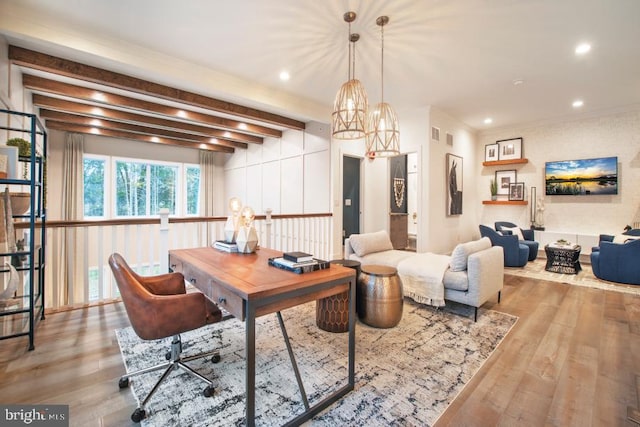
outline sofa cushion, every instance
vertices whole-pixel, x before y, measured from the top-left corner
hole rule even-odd
[[[615,235],[613,239],[613,243],[625,243],[629,241],[640,239],[640,236],[629,235],[623,234],[617,234],[619,235]]]
[[[487,249],[491,247],[491,242],[488,237],[484,237],[478,240],[459,244],[454,248],[451,257],[450,266],[450,270],[455,272],[458,271],[463,271],[467,269],[467,264],[468,256],[476,252]]]
[[[389,237],[389,236],[385,230],[380,231],[371,233],[355,234],[351,235],[349,238],[350,245],[357,256],[361,257],[371,253],[394,249]]]
[[[450,269],[445,272],[443,279],[443,283],[445,288],[453,290],[463,291],[467,291],[469,288],[469,279],[466,271],[451,271]]]
[[[387,250],[389,251],[374,252],[359,258],[356,254],[351,254],[349,258],[360,262],[364,265],[371,264],[384,265],[394,267],[398,267],[399,263],[405,259],[417,255],[413,252],[398,250]]]

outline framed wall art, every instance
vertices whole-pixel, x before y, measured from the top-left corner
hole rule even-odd
[[[523,138],[518,138],[508,139],[496,141],[499,146],[499,160],[505,160],[522,159],[522,144]]]
[[[493,143],[495,144],[491,144],[485,145],[485,162],[494,161],[500,160],[499,159],[499,144],[497,143]]]
[[[447,215],[462,215],[463,187],[463,158],[449,153],[446,156],[447,166],[446,170],[447,178]]]
[[[505,170],[501,171],[495,171],[495,179],[498,187],[497,195],[509,196],[510,184],[515,183],[517,180],[517,174],[516,170]]]
[[[522,182],[517,182],[513,183],[509,183],[509,191],[508,200],[511,201],[523,201],[524,199],[524,183]]]

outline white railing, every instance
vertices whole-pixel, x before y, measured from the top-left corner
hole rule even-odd
[[[45,307],[50,310],[66,307],[75,307],[119,298],[117,288],[108,265],[108,258],[111,253],[118,252],[141,274],[154,274],[166,271],[167,250],[206,246],[224,237],[223,229],[226,218],[170,219],[168,223],[161,226],[160,219],[123,221],[75,222],[48,222],[46,230]],[[260,245],[282,251],[297,250],[313,253],[318,258],[329,259],[331,251],[332,222],[330,214],[311,215],[288,215],[257,217],[255,223]]]

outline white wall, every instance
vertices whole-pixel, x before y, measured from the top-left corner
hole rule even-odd
[[[257,214],[264,214],[266,209],[270,208],[276,214],[326,213],[331,211],[331,170],[329,126],[318,122],[309,122],[305,131],[285,130],[281,139],[267,137],[262,145],[250,144],[249,150],[238,150],[230,155],[226,155],[225,170],[225,196],[227,200],[232,197],[239,197],[244,204],[252,207]]]
[[[480,135],[477,146],[479,154],[483,157],[484,146],[501,139],[523,137],[523,156],[529,160],[528,164],[499,167],[481,167],[482,159],[478,159],[480,174],[476,188],[480,196],[477,203],[481,210],[480,222],[491,226],[497,220],[511,221],[525,227],[530,226],[530,206],[503,206],[481,205],[480,200],[489,200],[489,181],[494,175],[496,170],[516,169],[518,182],[524,182],[528,200],[531,186],[535,186],[538,195],[544,194],[544,170],[546,161],[581,159],[614,156],[618,156],[618,195],[578,196],[545,196],[544,224],[547,231],[583,234],[620,233],[626,224],[630,224],[640,208],[640,111],[636,110],[594,117],[583,118],[570,121],[532,125],[512,128]]]

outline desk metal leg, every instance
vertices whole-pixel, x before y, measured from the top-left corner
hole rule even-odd
[[[286,329],[284,323],[280,310],[279,312],[278,310],[277,315],[283,336],[289,355],[298,385],[303,402],[307,411],[310,408],[305,390],[295,358]]]
[[[349,363],[348,372],[348,383],[350,390],[353,390],[355,386],[355,340],[356,318],[356,280],[350,281],[349,304],[349,341],[348,346],[349,358],[348,365]]]
[[[255,426],[255,376],[256,372],[255,361],[255,308],[250,301],[246,301],[246,387],[246,425],[249,427]]]

